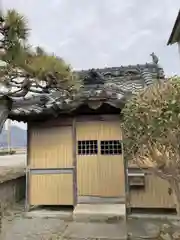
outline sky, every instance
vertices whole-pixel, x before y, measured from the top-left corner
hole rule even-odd
[[[180,74],[180,59],[176,44],[172,46],[167,46],[167,42],[172,29],[180,7],[180,1],[178,0],[121,0],[35,0],[0,0],[3,10],[14,8],[26,16],[31,30],[29,42],[35,46],[39,45],[43,47],[48,51],[53,52],[63,58],[75,69],[85,69],[102,67],[141,64],[151,61],[150,53],[154,52],[159,58],[159,63],[164,69],[166,75]]]

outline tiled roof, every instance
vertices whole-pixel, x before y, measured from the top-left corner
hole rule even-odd
[[[59,114],[66,112],[72,112],[83,104],[97,100],[114,106],[119,107],[126,101],[127,97],[151,84],[158,78],[164,79],[164,73],[162,68],[158,64],[152,63],[146,63],[146,64],[127,66],[116,67],[100,69],[95,69],[84,71],[76,72],[79,76],[83,83],[81,89],[77,93],[70,97],[66,96],[62,96],[60,92],[57,91],[46,96],[47,100],[44,104],[34,104],[26,106],[21,105],[13,108],[9,116],[11,119],[21,121],[28,121],[30,117],[35,120],[36,118],[54,115]]]

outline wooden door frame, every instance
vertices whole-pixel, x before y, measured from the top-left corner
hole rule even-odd
[[[73,142],[72,140],[73,146],[73,152],[72,150],[73,158],[73,169],[74,167],[73,174],[73,189],[74,203],[74,207],[77,203],[77,156],[76,152],[77,153],[76,149],[77,145],[76,136],[76,118],[73,118],[72,128],[72,132]]]
[[[83,199],[79,199],[78,194],[77,175],[77,138],[76,140],[77,132],[77,123],[84,122],[95,122],[100,121],[105,122],[109,122],[117,120],[119,120],[119,125],[120,123],[121,118],[120,114],[107,114],[109,115],[103,114],[100,115],[84,115],[76,116],[73,120],[73,135],[74,149],[73,153],[74,167],[74,194],[75,204],[80,203],[88,203],[88,200],[84,200],[85,197],[80,197],[83,198]],[[120,197],[121,198],[113,197],[99,197],[91,196],[91,203],[110,203],[110,202],[114,204],[119,203],[124,203],[126,200],[124,196]],[[124,166],[124,171],[126,177],[126,173],[125,164]],[[124,159],[123,162],[124,164]]]

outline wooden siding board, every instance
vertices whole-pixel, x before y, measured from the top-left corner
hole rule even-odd
[[[101,196],[112,197],[123,196],[124,194],[124,172],[123,168],[119,166],[119,162],[123,163],[122,156],[121,158],[107,159],[109,158],[103,159],[98,159],[90,157],[82,158],[84,157],[79,157],[78,160],[78,170],[77,168],[78,176],[78,190],[79,188],[78,194],[81,195]],[[111,161],[113,161],[113,165],[112,163]]]
[[[30,204],[33,205],[73,205],[73,174],[48,174],[44,175],[30,175]]]
[[[33,129],[31,130],[30,149],[30,168],[35,168],[33,169],[40,168],[38,169],[47,168],[64,168],[73,167],[73,159],[72,150],[73,146],[72,139],[72,127],[66,127],[58,127],[39,129]]]
[[[87,121],[83,123],[79,122],[77,122],[77,140],[96,140],[94,139],[101,140],[122,140],[122,133],[120,127],[120,122],[118,121],[103,122],[97,121]]]
[[[124,190],[125,185],[128,183],[128,179],[124,180],[124,170],[123,157],[112,159],[114,156],[104,156],[100,158],[97,156],[76,156],[76,140],[118,140],[122,138],[120,127],[120,121],[117,115],[112,116],[106,115],[102,115],[100,116],[79,116],[74,119],[69,119],[66,124],[60,123],[56,120],[55,123],[50,122],[45,124],[40,127],[38,126],[28,125],[28,142],[27,157],[26,180],[26,209],[29,209],[30,199],[30,195],[34,187],[31,179],[32,177],[30,173],[32,167],[35,170],[42,169],[47,170],[52,168],[59,169],[73,169],[72,180],[72,186],[74,194],[73,199],[73,204],[76,204],[77,200],[77,195],[82,198],[87,197],[108,197],[116,197],[115,192],[116,188],[121,188],[120,193],[125,195]],[[166,181],[152,175],[145,175],[145,189],[137,189],[129,190],[127,185],[126,193],[129,193],[130,207],[137,208],[175,208],[173,197],[168,195],[168,184]],[[66,150],[62,151],[59,147],[59,142],[63,139]],[[132,169],[138,169],[137,165],[131,163],[128,165],[134,168]],[[120,183],[114,180],[115,176],[121,181],[121,185],[117,185]],[[66,159],[59,164],[57,164],[57,159],[64,159]],[[34,154],[35,158],[33,159],[35,166],[32,165],[32,153]],[[112,179],[111,171],[115,172],[115,175]],[[120,169],[119,173],[116,176],[116,169]],[[43,205],[43,201],[39,200],[39,204]],[[114,161],[114,170],[111,164]],[[100,192],[99,188],[100,184],[102,187]],[[72,139],[66,141],[67,138]],[[103,167],[105,171],[101,171]],[[68,158],[67,151],[70,157]],[[109,157],[112,157],[110,162]],[[64,151],[64,158],[62,152]],[[77,189],[80,191],[77,193]],[[54,138],[51,142],[50,140]]]
[[[72,124],[59,124],[56,120],[55,124],[46,125],[40,124],[41,127],[32,125],[30,127],[29,152],[29,164],[28,168],[29,174],[29,205],[74,205],[74,192],[73,185],[74,173],[73,138],[73,133]]]
[[[130,206],[133,208],[173,208],[175,207],[173,199],[173,196],[168,194],[168,186],[169,188],[168,182],[162,179],[151,174],[147,174],[146,176],[145,174],[145,188],[143,189],[130,189]]]
[[[77,173],[78,191],[78,195],[83,196],[87,195],[90,196],[102,196],[111,197],[124,196],[125,194],[124,164],[122,155],[102,155],[99,153],[96,155],[77,155]],[[121,140],[122,136],[120,126],[120,121],[118,120],[116,121],[108,121],[110,122],[99,121],[77,122],[77,141],[80,140]]]

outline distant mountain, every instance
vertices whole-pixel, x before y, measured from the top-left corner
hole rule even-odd
[[[27,131],[16,126],[12,125],[11,128],[10,132],[11,140],[11,147],[14,148],[18,148],[16,147],[22,148],[27,146]],[[0,135],[0,147],[4,147],[4,148],[8,147],[7,132],[8,131],[4,128],[3,127],[2,133]]]

